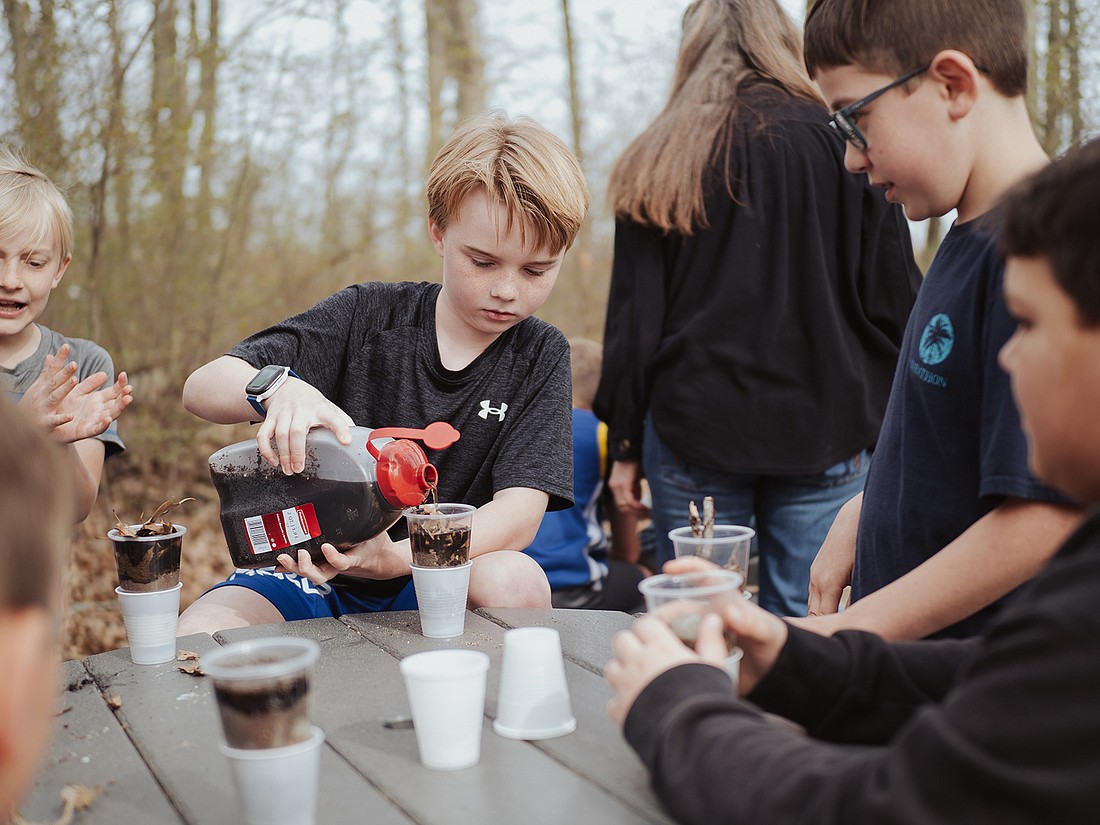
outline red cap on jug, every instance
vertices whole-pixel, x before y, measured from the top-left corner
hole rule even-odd
[[[371,455],[377,460],[377,479],[380,492],[389,503],[396,507],[417,506],[426,499],[428,491],[437,485],[438,479],[437,469],[428,462],[425,454],[417,444],[404,439],[419,438],[432,449],[445,449],[459,439],[459,432],[447,422],[433,422],[423,429],[393,427],[376,429],[371,434],[366,446]],[[395,439],[381,448],[375,447],[374,439],[389,437]]]
[[[437,469],[429,463],[423,450],[414,442],[406,440],[394,440],[381,447],[378,451],[376,472],[379,491],[392,506],[401,507],[415,506],[421,504],[438,481]]]

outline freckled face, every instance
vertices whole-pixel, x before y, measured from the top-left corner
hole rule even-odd
[[[430,220],[429,229],[434,247],[443,260],[443,288],[440,295],[438,311],[446,313],[445,321],[457,322],[488,343],[505,331],[535,313],[546,300],[555,284],[565,250],[536,249],[533,245],[534,231],[528,224],[522,240],[518,222],[507,228],[507,211],[502,203],[490,199],[484,191],[476,191],[465,198],[444,231]]]
[[[1017,330],[1000,351],[999,362],[1009,375],[1029,447],[1029,463],[1034,474],[1081,502],[1100,501],[1100,328],[1083,326],[1073,302],[1058,284],[1045,258],[1008,258],[1005,275],[1005,297],[1010,313],[1018,320]]]
[[[60,282],[69,261],[60,259],[57,251],[46,243],[35,244],[32,230],[28,227],[0,240],[0,338],[13,345],[33,333],[33,323],[44,312],[51,291]]]
[[[968,179],[961,161],[967,155],[955,144],[956,136],[937,84],[922,75],[912,81],[917,86],[911,93],[900,87],[890,90],[857,111],[851,116],[868,142],[865,151],[846,141],[845,166],[849,172],[866,174],[871,185],[883,190],[888,201],[902,204],[906,214],[912,221],[942,215],[959,205]],[[895,80],[893,76],[869,72],[852,65],[821,69],[815,77],[833,111],[858,101]]]

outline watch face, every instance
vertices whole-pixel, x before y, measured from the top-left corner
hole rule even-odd
[[[245,388],[248,395],[259,395],[270,389],[273,384],[286,373],[286,368],[281,366],[273,365],[265,367],[258,372]]]

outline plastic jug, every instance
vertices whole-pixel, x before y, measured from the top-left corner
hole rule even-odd
[[[439,476],[419,445],[407,439],[418,438],[431,449],[444,449],[459,439],[459,432],[446,422],[434,422],[423,429],[351,427],[352,444],[343,446],[329,429],[316,428],[307,435],[304,471],[288,476],[269,464],[260,454],[254,439],[229,445],[209,456],[211,477],[221,502],[221,523],[233,563],[240,569],[274,566],[278,555],[285,552],[297,559],[298,550],[307,549],[315,563],[325,561],[320,544],[348,545],[379,535],[399,519],[404,508],[421,504],[436,484]]]

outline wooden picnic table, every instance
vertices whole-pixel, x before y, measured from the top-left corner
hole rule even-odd
[[[276,624],[180,638],[179,649],[199,654],[236,640],[274,636],[301,636],[317,641],[323,650],[312,680],[312,717],[327,734],[321,761],[317,823],[325,825],[463,825],[671,823],[650,788],[645,770],[605,711],[611,691],[602,676],[615,632],[630,626],[633,617],[613,611],[484,609],[467,613],[464,635],[451,640],[423,638],[416,611],[356,615]],[[100,788],[91,806],[76,813],[73,825],[149,825],[153,823],[224,825],[238,821],[235,793],[226,761],[219,751],[220,724],[210,679],[182,672],[179,661],[155,666],[134,666],[126,648],[64,663],[64,688],[52,748],[20,813],[28,822],[52,823],[62,811],[61,790],[69,784]],[[491,658],[479,765],[458,772],[435,771],[421,767],[413,729],[393,722],[410,714],[398,660],[415,652],[449,648],[479,649]],[[563,737],[531,743],[496,736],[491,726],[499,683],[503,635],[510,627],[548,626],[559,630],[577,730]]]

